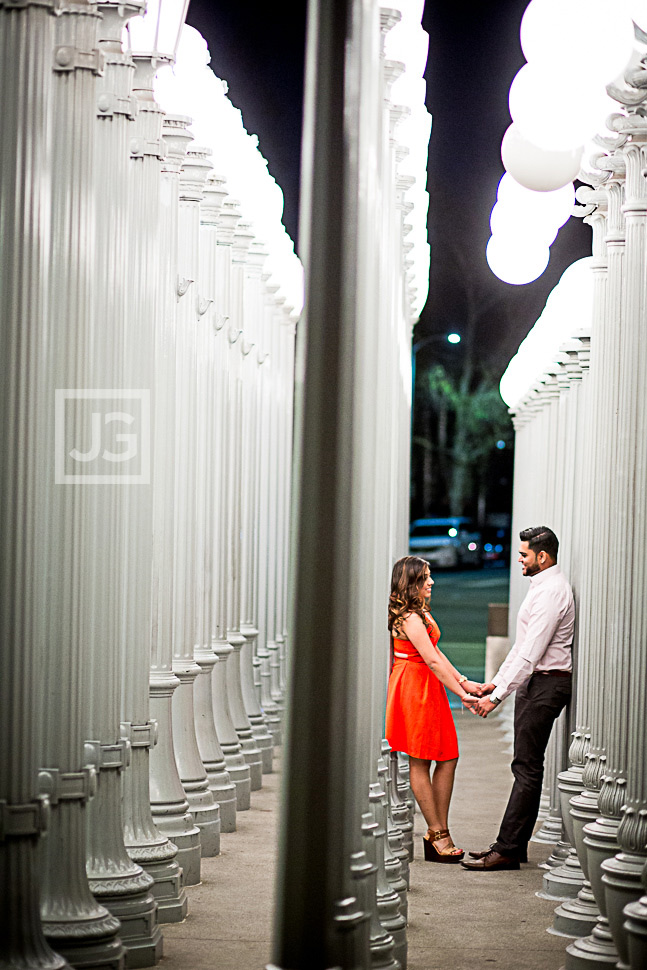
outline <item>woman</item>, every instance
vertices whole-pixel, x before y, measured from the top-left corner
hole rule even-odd
[[[433,584],[428,563],[419,557],[407,556],[395,562],[392,574],[388,624],[393,640],[393,664],[388,687],[386,714],[386,735],[392,750],[408,753],[411,787],[429,829],[423,841],[425,860],[442,863],[459,863],[465,853],[454,845],[448,830],[448,814],[458,756],[457,738],[445,687],[458,696],[466,707],[472,707],[479,699],[469,695],[480,687],[459,673],[437,647],[440,631],[426,606]],[[437,763],[431,780],[430,773],[431,761]]]

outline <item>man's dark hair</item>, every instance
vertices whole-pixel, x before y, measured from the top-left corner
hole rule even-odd
[[[557,562],[559,543],[558,538],[550,528],[543,526],[523,529],[519,534],[521,542],[528,542],[529,548],[536,554],[541,551],[545,551],[550,558]]]

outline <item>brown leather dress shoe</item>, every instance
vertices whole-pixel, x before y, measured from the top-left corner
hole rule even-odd
[[[464,868],[473,871],[520,870],[520,864],[519,859],[503,855],[495,850],[488,850],[482,857],[471,861],[462,861],[461,864]]]
[[[469,856],[474,859],[481,859],[483,858],[492,851],[493,847],[492,844],[487,850],[477,851],[469,851]],[[519,862],[524,863],[528,862],[527,852],[519,855]]]

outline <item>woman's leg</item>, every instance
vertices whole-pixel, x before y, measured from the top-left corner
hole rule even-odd
[[[434,772],[431,786],[437,815],[440,823],[438,828],[443,829],[448,828],[448,814],[453,788],[457,759],[452,759],[447,761],[437,762]]]
[[[457,759],[436,763],[432,781],[430,774],[431,761],[409,756],[410,776],[410,784],[417,802],[428,826],[428,833],[448,828],[448,813],[453,787],[454,777]],[[441,851],[449,845],[449,839],[443,838],[436,842],[437,849]]]

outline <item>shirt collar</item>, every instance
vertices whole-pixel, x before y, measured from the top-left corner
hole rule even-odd
[[[535,585],[543,583],[549,578],[551,578],[561,573],[561,570],[558,564],[555,564],[547,568],[530,577],[530,581],[531,585]]]

